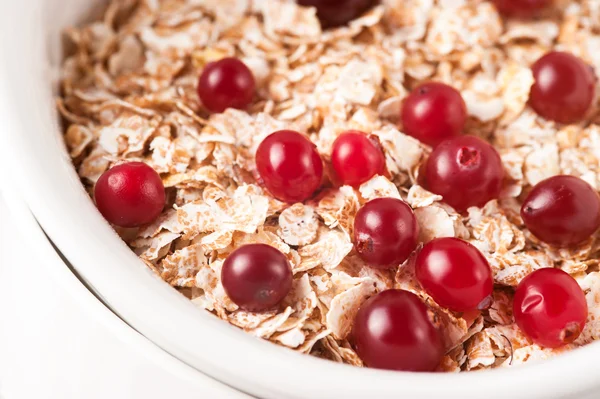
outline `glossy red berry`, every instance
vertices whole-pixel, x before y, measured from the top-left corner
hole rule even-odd
[[[130,162],[115,166],[102,174],[95,185],[94,194],[96,205],[101,214],[112,224],[122,227],[137,227],[152,222],[160,215],[165,203],[165,190],[161,179],[157,172],[149,166],[142,162]]]
[[[274,197],[280,200],[291,203],[296,202],[301,202],[309,198],[317,190],[321,183],[323,171],[323,164],[314,144],[306,137],[297,132],[288,130],[281,130],[273,133],[265,138],[258,147],[256,154],[256,164],[257,170],[265,186]]]
[[[253,98],[255,90],[255,82],[253,74],[247,66],[241,61],[235,58],[225,58],[218,61],[212,62],[206,65],[199,78],[197,90],[200,98],[203,104],[209,111],[217,113],[222,112],[228,108],[246,109],[251,102]]]
[[[554,348],[573,342],[580,334],[584,327],[587,319],[588,311],[585,295],[578,284],[570,275],[559,269],[543,268],[535,271],[524,278],[517,287],[513,302],[513,311],[516,323],[523,332],[539,345],[547,347]]]
[[[446,237],[434,239],[426,244],[419,253],[415,262],[415,271],[417,279],[425,291],[440,305],[454,311],[463,312],[471,310],[486,308],[491,302],[490,300],[493,288],[493,277],[491,269],[485,257],[473,245],[457,238]]]
[[[532,67],[535,82],[530,91],[530,103],[533,109],[542,117],[561,123],[573,123],[582,120],[591,106],[595,93],[596,77],[592,68],[579,58],[569,53],[561,52],[550,52],[540,58]]]
[[[356,214],[354,222],[354,246],[359,256],[372,267],[385,268],[396,267],[406,260],[416,247],[418,235],[418,224],[411,207],[399,199],[391,198],[377,198],[368,202],[360,208]]]
[[[499,12],[508,17],[529,17],[533,16],[550,4],[552,0],[493,0]]]
[[[385,172],[385,157],[379,144],[376,138],[371,138],[365,133],[358,131],[348,131],[341,134],[334,142],[332,152],[331,159],[332,165],[341,184],[348,185],[356,187],[367,181],[375,175],[383,175]]]
[[[352,335],[357,353],[368,367],[404,371],[433,371],[439,364],[443,355],[443,347],[440,332],[432,323],[427,306],[413,293],[402,290],[386,290],[371,298],[362,304],[355,318]]]
[[[521,209],[521,216],[528,229],[539,239],[552,245],[562,247],[575,245],[589,238],[600,226],[600,198],[597,192],[586,182],[574,176],[559,175],[544,180],[536,184],[523,203]]]
[[[377,0],[297,0],[297,3],[303,6],[316,7],[317,15],[323,28],[331,28],[343,25],[358,17],[376,4]]]
[[[425,170],[425,181],[429,190],[442,196],[444,201],[461,213],[471,206],[482,206],[491,199],[497,198],[501,191],[504,174],[503,166],[499,155],[493,146],[479,138],[472,136],[459,136],[441,143],[429,156]]]
[[[430,82],[421,85],[414,89],[405,100],[402,107],[401,118],[404,132],[429,145],[435,146],[444,140],[459,135],[463,130],[467,117],[466,105],[460,93],[452,87],[442,83]]]
[[[265,311],[271,309],[280,303],[290,291],[292,284],[292,272],[291,267],[285,255],[275,248],[265,244],[250,244],[238,248],[229,255],[223,264],[221,274],[221,280],[225,291],[231,300],[241,308],[248,311],[255,312]]]

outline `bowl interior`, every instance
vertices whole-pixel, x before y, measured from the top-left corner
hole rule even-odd
[[[195,368],[238,389],[261,397],[278,398],[336,397],[355,398],[430,398],[449,397],[474,398],[504,398],[508,387],[512,398],[556,398],[575,393],[580,395],[600,384],[595,359],[600,358],[600,344],[594,344],[542,363],[515,368],[460,374],[402,373],[356,368],[297,354],[250,336],[205,312],[201,311],[150,271],[127,247],[99,214],[83,188],[64,148],[53,97],[63,50],[62,29],[88,19],[104,4],[100,1],[92,2],[76,0],[28,0],[5,5],[0,15],[0,44],[2,59],[0,66],[0,105],[1,162],[10,172],[31,209],[44,229],[74,266],[81,279],[120,317],[163,349]]]

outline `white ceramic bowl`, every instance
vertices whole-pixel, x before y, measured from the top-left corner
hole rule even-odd
[[[53,96],[61,55],[61,29],[88,19],[99,4],[88,0],[2,0],[0,14],[0,107],[2,111],[0,153],[3,162],[39,222],[95,294],[126,322],[173,356],[201,371],[243,391],[265,398],[385,398],[436,399],[440,398],[487,399],[499,398],[524,399],[591,399],[600,396],[600,369],[596,366],[600,355],[600,344],[594,344],[548,361],[521,367],[461,374],[403,373],[355,368],[298,354],[252,337],[206,313],[199,310],[145,267],[110,228],[97,211],[82,187],[63,146]]]

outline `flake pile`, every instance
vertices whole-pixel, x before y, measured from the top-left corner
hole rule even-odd
[[[539,118],[526,104],[533,78],[528,65],[552,48],[574,52],[600,72],[600,4],[598,0],[556,1],[556,7],[535,21],[504,21],[490,2],[475,0],[387,0],[347,26],[322,32],[314,10],[281,0],[113,0],[100,20],[67,32],[75,51],[63,62],[59,109],[66,122],[65,143],[81,178],[90,193],[99,175],[118,162],[142,160],[161,173],[170,202],[157,222],[138,230],[118,230],[122,237],[147,265],[199,306],[247,332],[298,351],[359,366],[363,365],[347,340],[357,307],[372,294],[394,287],[413,291],[430,304],[437,316],[448,350],[440,370],[463,371],[518,364],[560,353],[533,345],[516,327],[511,313],[512,290],[525,275],[541,267],[559,267],[573,275],[585,290],[590,312],[587,327],[572,348],[600,338],[600,237],[594,236],[577,248],[557,250],[538,242],[524,227],[518,213],[521,200],[534,183],[558,173],[577,175],[600,190],[600,113],[595,105],[584,124],[560,125]],[[484,253],[493,269],[496,286],[492,308],[482,313],[457,314],[438,307],[415,282],[410,259],[396,270],[380,271],[366,267],[355,254],[351,240],[353,217],[360,206],[370,199],[384,196],[403,198],[413,207],[421,227],[420,240],[426,242],[436,237],[454,236],[469,240]],[[421,81],[445,81],[462,92],[470,116],[466,132],[488,139],[499,149],[508,176],[502,197],[461,216],[417,183],[418,169],[431,149],[402,133],[396,119],[404,96]],[[273,199],[256,182],[253,155],[262,138],[283,127],[307,133],[327,163],[334,139],[345,129],[359,129],[378,136],[386,155],[390,177],[376,177],[359,188],[325,186],[314,200],[290,206]],[[293,289],[278,311],[256,314],[242,311],[226,296],[220,281],[220,269],[226,256],[244,243],[272,244],[288,257],[294,272]],[[209,115],[199,102],[195,90],[198,75],[206,63],[228,56],[238,56],[253,70],[259,89],[249,112],[235,110]]]

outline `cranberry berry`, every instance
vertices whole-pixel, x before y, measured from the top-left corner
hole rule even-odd
[[[590,108],[594,98],[596,77],[592,68],[579,58],[569,53],[561,52],[550,52],[540,58],[532,67],[535,82],[530,91],[530,103],[533,109],[543,117],[561,123],[573,123],[582,120]]]
[[[353,335],[356,352],[368,367],[402,371],[433,371],[439,364],[443,355],[443,349],[440,331],[432,324],[427,306],[413,293],[402,290],[386,290],[364,302],[355,316],[352,335]]]
[[[482,206],[490,200],[498,197],[502,187],[504,171],[500,157],[496,150],[488,143],[474,136],[460,136],[441,143],[429,156],[425,170],[425,181],[429,190],[442,196],[444,201],[453,207],[459,212],[465,211],[469,206]]]
[[[115,166],[102,174],[96,183],[94,195],[97,208],[107,221],[121,227],[137,227],[154,221],[160,214],[165,204],[165,193],[162,181],[157,172],[149,166],[142,162],[130,162]]]
[[[535,15],[550,4],[552,0],[493,0],[499,12],[508,17],[531,17]]]
[[[292,284],[292,270],[287,258],[277,249],[265,244],[250,244],[238,248],[229,255],[222,266],[221,279],[225,291],[231,300],[244,310],[255,312],[265,311],[271,309],[281,302],[290,291]]]
[[[319,18],[321,25],[324,29],[336,27],[343,25],[358,17],[376,4],[377,0],[297,0],[298,5],[316,7],[317,17]]]
[[[538,183],[527,196],[521,208],[521,216],[528,229],[540,240],[555,246],[564,247],[578,244],[590,237],[600,226],[600,198],[597,192],[586,182],[574,176],[560,175],[549,178]]]
[[[257,170],[265,186],[275,198],[290,203],[305,201],[317,190],[321,183],[323,171],[323,164],[314,144],[306,137],[297,132],[289,130],[281,130],[273,133],[265,138],[258,147],[256,154],[256,164]]]
[[[418,254],[415,264],[415,271],[417,279],[425,291],[440,305],[454,311],[463,312],[471,310],[486,308],[489,304],[493,288],[493,278],[491,269],[485,257],[472,245],[457,238],[446,237],[434,239],[426,244]]]
[[[358,210],[354,222],[354,246],[359,256],[371,266],[378,268],[388,268],[397,266],[406,260],[416,247],[418,234],[418,225],[414,214],[409,205],[399,199],[391,198],[378,198],[368,202]]]
[[[253,74],[247,66],[241,61],[235,58],[225,58],[218,61],[207,64],[201,74],[199,80],[197,89],[199,97],[206,108],[210,111],[215,113],[219,113],[229,108],[246,109],[251,102],[253,98],[255,90],[255,82]]]
[[[431,146],[435,146],[444,140],[459,135],[463,130],[467,116],[467,111],[465,103],[460,93],[452,87],[442,83],[431,82],[423,84],[414,89],[405,100],[402,108],[401,117],[404,132]]]
[[[341,184],[350,185],[356,187],[367,181],[375,175],[383,175],[385,172],[385,157],[379,145],[377,138],[368,136],[364,133],[359,131],[348,131],[343,133],[336,139],[334,143],[331,157],[332,165]]]
[[[531,273],[522,280],[516,290],[513,303],[513,311],[516,322],[520,329],[532,339],[536,344],[551,348],[555,348],[572,342],[579,336],[585,325],[588,313],[585,295],[576,281],[570,275],[559,269],[547,268],[542,268]]]

